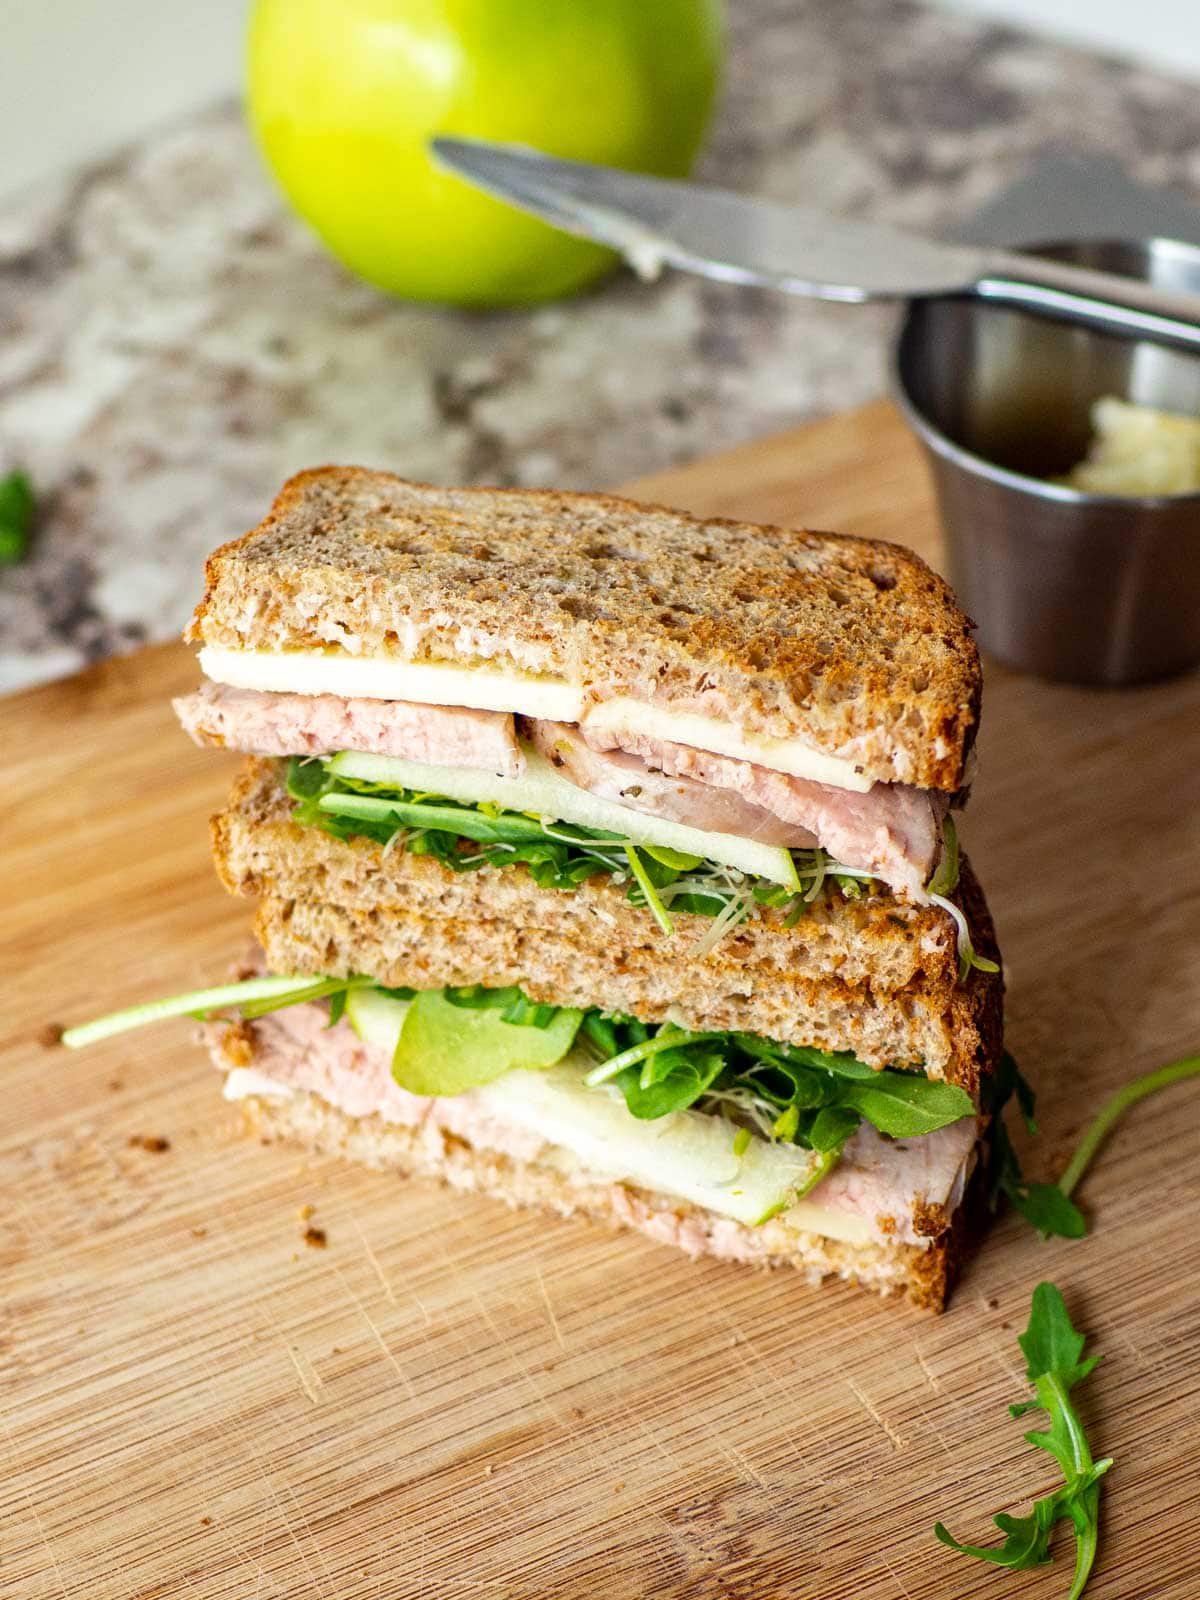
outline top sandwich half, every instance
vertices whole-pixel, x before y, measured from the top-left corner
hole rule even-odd
[[[449,797],[454,803],[544,813],[548,794],[574,789],[589,802],[564,820],[681,855],[695,854],[787,886],[795,877],[768,864],[807,850],[920,902],[939,869],[948,807],[964,792],[980,708],[981,671],[969,624],[943,580],[899,546],[833,535],[705,520],[609,497],[523,491],[441,489],[362,469],[322,468],[293,477],[259,527],[214,552],[206,566],[207,591],[188,629],[209,684],[177,705],[194,738],[266,755],[343,757],[343,788]]]

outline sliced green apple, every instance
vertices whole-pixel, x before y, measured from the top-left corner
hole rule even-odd
[[[543,1072],[512,1071],[479,1089],[478,1099],[505,1119],[571,1151],[588,1169],[647,1189],[689,1201],[753,1227],[786,1208],[824,1175],[825,1163],[815,1152],[754,1137],[740,1156],[733,1149],[734,1130],[720,1116],[685,1110],[645,1123],[632,1117],[617,1092],[585,1087],[582,1078],[588,1064],[580,1053]]]
[[[474,770],[431,765],[373,754],[344,752],[333,757],[328,766],[336,775],[364,782],[438,796],[468,804],[496,804],[514,812],[530,814],[620,836],[639,846],[654,847],[736,868],[745,873],[797,889],[796,868],[788,849],[726,833],[703,830],[649,815],[591,794],[563,777],[540,753],[525,745],[526,771],[520,778],[503,777]]]

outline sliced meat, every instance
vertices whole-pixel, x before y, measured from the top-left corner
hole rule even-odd
[[[404,702],[247,690],[209,682],[195,692],[172,702],[181,724],[196,743],[220,746],[266,756],[321,755],[346,750],[383,755],[436,765],[475,769],[511,777],[521,775],[526,764],[516,739],[513,715],[499,712]]]
[[[913,1240],[918,1235],[943,1231],[962,1196],[977,1137],[976,1119],[967,1117],[928,1134],[904,1140],[887,1139],[864,1121],[844,1147],[842,1159],[809,1197],[825,1207],[872,1219],[890,1218],[901,1235]]]
[[[776,772],[752,763],[646,737],[622,735],[622,749],[665,775],[691,779],[737,795],[752,806],[807,831],[837,862],[871,872],[899,893],[921,902],[940,851],[941,825],[948,806],[947,795],[900,785],[875,784],[865,795]],[[610,753],[616,748],[615,736],[596,730],[575,730],[596,753]]]
[[[797,848],[812,848],[816,841],[810,830],[777,816],[731,791],[687,776],[668,776],[636,756],[616,750],[599,750],[589,743],[578,726],[541,720],[523,719],[523,729],[533,745],[571,781],[589,793],[642,812],[708,831],[728,833],[766,843]]]
[[[393,1082],[389,1052],[360,1041],[344,1019],[329,1028],[329,1007],[310,1002],[271,1013],[255,1021],[253,1067],[256,1077],[282,1088],[312,1092],[352,1117],[378,1116],[384,1121],[417,1128],[442,1129],[475,1144],[521,1160],[535,1158],[544,1144],[539,1136],[495,1117],[470,1091],[456,1096],[434,1098],[411,1094]],[[243,1093],[252,1089],[244,1080],[235,1080],[233,1087],[244,1085]],[[210,1037],[215,1037],[220,1025],[210,1025]],[[266,1084],[258,1082],[254,1092],[263,1092]]]

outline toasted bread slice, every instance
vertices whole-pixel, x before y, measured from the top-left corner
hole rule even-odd
[[[236,780],[229,806],[213,819],[214,859],[230,892],[263,897],[256,928],[274,971],[370,974],[388,985],[519,984],[537,1000],[631,1012],[650,1022],[672,1017],[693,1028],[735,1028],[784,1041],[852,1052],[874,1066],[914,1066],[973,1091],[999,1052],[1003,985],[1000,977],[976,972],[959,985],[953,922],[945,912],[872,894],[858,901],[823,900],[791,930],[770,916],[735,928],[704,958],[689,954],[712,925],[705,916],[679,915],[674,938],[665,940],[644,908],[632,907],[620,889],[601,879],[567,892],[540,889],[521,867],[455,873],[435,860],[297,825],[276,763],[251,758]],[[995,939],[983,895],[965,863],[958,895],[981,953],[996,957]]]
[[[954,792],[961,788],[979,714],[982,675],[971,627],[946,584],[914,554],[895,545],[828,534],[709,520],[611,497],[535,491],[437,488],[366,469],[329,467],[301,473],[286,484],[263,523],[208,558],[207,591],[187,631],[190,639],[227,649],[278,652],[324,650],[505,671],[575,685],[593,702],[622,697],[720,718],[764,740],[796,739],[854,765],[868,778]]]

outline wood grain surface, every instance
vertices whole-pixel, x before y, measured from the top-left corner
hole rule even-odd
[[[1055,1278],[1104,1364],[1080,1394],[1095,1452],[1113,1455],[1095,1600],[1200,1595],[1200,1357],[1197,1094],[1184,1086],[1138,1108],[1079,1195],[1095,1228],[1087,1242],[1042,1244],[1014,1218],[997,1225],[940,1320],[839,1286],[813,1292],[794,1278],[687,1260],[649,1243],[246,1142],[185,1022],[72,1055],[43,1041],[45,1027],[218,978],[245,939],[250,911],[222,895],[208,861],[205,817],[220,802],[233,759],[189,747],[166,704],[196,676],[183,647],[166,647],[3,701],[4,986],[0,998],[0,1587],[4,1600],[300,1600],[508,1597],[727,1600],[1062,1596],[1069,1585],[1069,1539],[1054,1567],[1014,1577],[964,1560],[933,1542],[939,1516],[962,1537],[987,1538],[989,1517],[1051,1487],[1054,1473],[1005,1413],[1023,1391],[1017,1343],[1035,1282]],[[1054,1171],[1101,1096],[1127,1076],[1200,1047],[1200,678],[1119,694],[1041,685],[988,667],[979,782],[963,831],[991,899],[1008,962],[1010,1043],[1041,1091],[1042,1136],[1028,1163],[1035,1174]],[[937,559],[931,495],[914,447],[888,407],[880,405],[639,484],[648,496],[699,509],[897,538]],[[306,1227],[324,1229],[324,1249],[303,1243]]]

